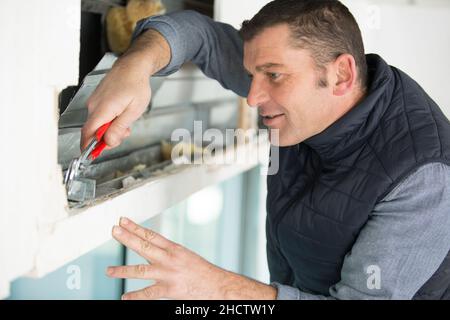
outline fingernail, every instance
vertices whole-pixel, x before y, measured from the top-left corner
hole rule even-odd
[[[107,272],[108,275],[112,275],[113,273],[113,268],[109,267],[108,267],[106,272]]]
[[[121,217],[120,220],[120,224],[126,225],[129,224],[130,220],[125,217]]]
[[[121,228],[118,226],[114,226],[113,231],[114,234],[118,235],[122,234],[122,228]]]

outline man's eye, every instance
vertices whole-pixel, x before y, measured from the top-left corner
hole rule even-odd
[[[249,79],[253,79],[253,75],[248,73],[249,74],[247,74]]]
[[[271,73],[273,72],[267,74],[271,80],[275,80],[279,78],[281,75],[280,73]]]

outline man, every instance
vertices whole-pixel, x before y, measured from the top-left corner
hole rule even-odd
[[[82,132],[82,146],[86,145],[99,125],[116,118],[106,135],[107,142],[112,148],[128,135],[131,123],[139,117],[149,102],[148,76],[153,74],[166,75],[175,71],[186,61],[194,61],[208,77],[216,79],[225,87],[248,99],[249,105],[257,107],[264,122],[271,130],[279,130],[279,173],[268,177],[267,214],[267,250],[271,284],[267,285],[218,268],[186,249],[124,218],[112,232],[115,238],[151,261],[151,265],[116,267],[107,270],[112,277],[155,279],[156,284],[140,291],[127,294],[124,298],[250,299],[450,299],[450,124],[439,108],[414,80],[376,55],[365,55],[359,27],[347,8],[338,1],[277,0],[267,4],[252,20],[244,22],[240,34],[229,25],[218,23],[195,12],[181,12],[144,20],[136,28],[134,45],[114,66],[88,102],[90,116]]]

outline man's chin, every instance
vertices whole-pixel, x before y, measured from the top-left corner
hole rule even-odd
[[[295,138],[284,135],[283,134],[279,129],[270,129],[269,132],[269,140],[271,144],[272,145],[278,147],[285,147],[297,145],[303,141],[302,139],[295,139]]]

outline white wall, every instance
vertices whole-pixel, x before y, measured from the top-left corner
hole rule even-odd
[[[259,11],[266,3],[271,2],[268,0],[252,0],[248,1],[236,0],[216,0],[214,10],[215,20],[227,23],[233,25],[236,29],[240,28],[241,24],[244,20],[249,19]]]
[[[39,239],[39,226],[66,216],[64,188],[61,179],[61,171],[56,161],[57,153],[57,94],[63,87],[78,83],[79,26],[80,22],[80,0],[31,0],[27,1],[1,0],[0,5],[0,33],[1,45],[0,74],[0,127],[1,133],[0,184],[0,298],[7,295],[8,281],[31,271],[33,267]]]
[[[362,30],[366,51],[380,54],[388,63],[401,69],[414,78],[438,104],[450,119],[450,97],[449,93],[450,87],[450,0],[405,1],[343,0],[355,16]]]

